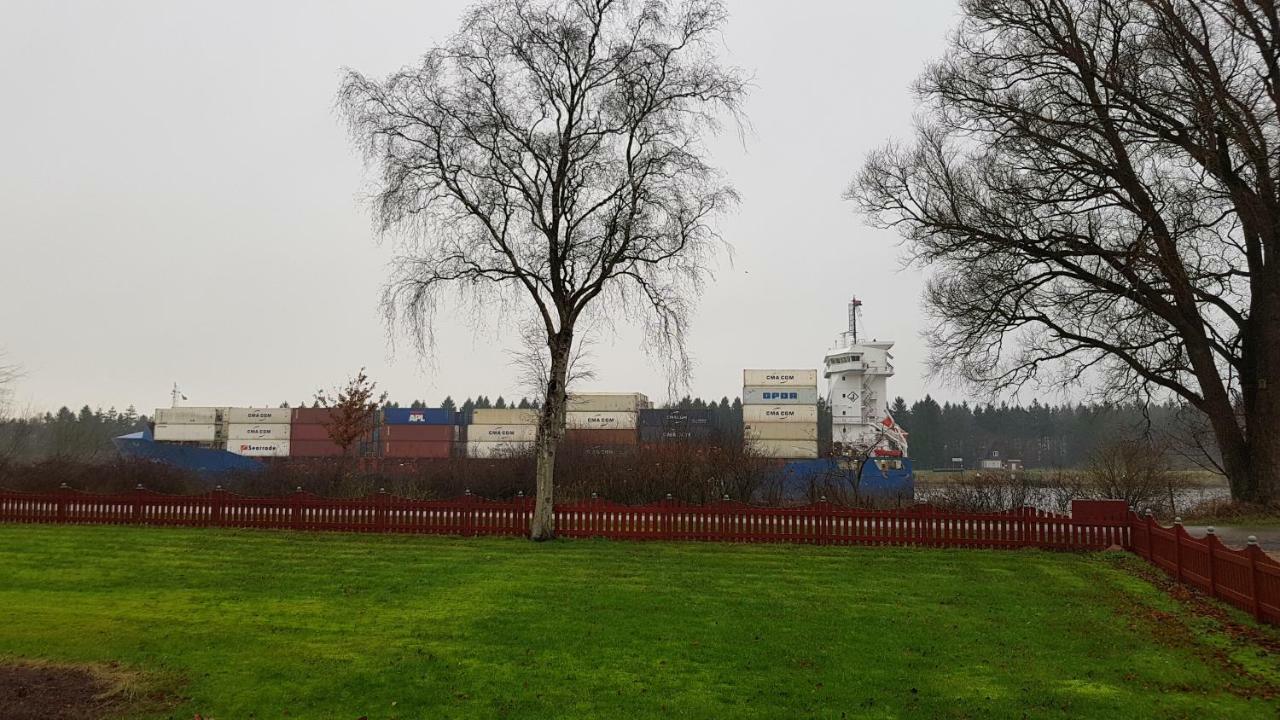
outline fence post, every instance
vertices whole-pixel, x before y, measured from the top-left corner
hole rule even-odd
[[[145,487],[140,482],[135,488],[134,499],[132,506],[132,515],[131,520],[133,524],[141,524],[142,518],[142,499],[141,494]]]
[[[211,501],[211,522],[216,526],[220,527],[224,524],[225,518],[225,491],[221,485],[216,485],[212,494]]]
[[[473,502],[473,495],[469,488],[464,490],[464,497],[465,509],[462,515],[461,519],[464,531],[463,536],[472,536],[476,535],[475,529],[476,525],[475,520],[476,508]]]
[[[1182,521],[1180,517],[1175,517],[1173,530],[1175,543],[1174,552],[1174,556],[1176,575],[1177,582],[1184,582],[1184,577],[1181,559],[1181,542],[1183,531]]]
[[[1246,550],[1249,559],[1249,584],[1251,611],[1256,620],[1262,621],[1261,585],[1258,578],[1258,556],[1262,553],[1255,536],[1249,535]]]
[[[387,506],[388,497],[385,488],[379,488],[375,509],[374,525],[377,531],[386,533],[388,530],[388,524],[387,519],[388,513]]]
[[[56,522],[60,524],[67,522],[67,507],[68,497],[70,489],[67,483],[63,482],[60,486],[57,496],[56,503]]]
[[[291,528],[297,530],[302,528],[302,487],[298,486],[294,494],[291,495],[289,500],[290,508],[290,524]]]
[[[1213,526],[1209,526],[1206,531],[1205,543],[1208,549],[1208,567],[1209,589],[1211,596],[1216,597],[1217,593],[1216,581],[1215,548],[1216,542],[1215,529]]]
[[[1144,528],[1146,551],[1146,559],[1154,562],[1154,554],[1152,536],[1152,528],[1154,523],[1153,512],[1147,508],[1144,518]]]

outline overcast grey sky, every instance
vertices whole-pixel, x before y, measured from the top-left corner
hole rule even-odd
[[[0,80],[6,96],[0,126],[0,345],[26,372],[16,389],[18,404],[42,411],[64,405],[167,407],[170,383],[179,382],[194,404],[271,405],[309,399],[318,387],[337,384],[363,364],[395,400],[520,394],[508,350],[517,345],[514,329],[495,322],[477,332],[467,318],[441,317],[435,362],[425,370],[404,343],[392,353],[376,305],[390,250],[376,244],[365,209],[356,200],[367,176],[331,106],[342,66],[379,76],[408,63],[452,33],[467,2],[70,2],[8,2],[0,34]],[[692,391],[705,397],[737,396],[743,367],[816,367],[845,320],[845,304],[853,292],[864,299],[868,334],[895,339],[898,376],[890,382],[890,395],[940,394],[923,378],[919,273],[899,271],[897,236],[867,228],[841,194],[867,152],[890,137],[909,137],[913,108],[908,84],[941,49],[957,12],[954,0],[789,2],[730,0],[731,19],[724,33],[727,60],[756,74],[747,109],[753,128],[744,145],[730,132],[713,143],[715,159],[742,193],[742,206],[720,225],[735,252],[733,266],[723,261],[696,317],[690,345],[697,366]],[[663,374],[640,351],[638,333],[622,325],[597,343],[591,389],[666,395]]]

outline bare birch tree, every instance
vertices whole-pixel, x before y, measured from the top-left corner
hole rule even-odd
[[[676,373],[687,371],[684,339],[692,304],[709,272],[709,262],[720,241],[711,221],[736,201],[736,195],[707,160],[703,140],[727,115],[736,118],[747,87],[744,74],[719,62],[714,42],[727,13],[717,0],[690,0],[678,6],[653,0],[496,0],[471,8],[451,42],[427,52],[420,64],[378,80],[347,70],[337,99],[354,139],[379,177],[372,203],[379,230],[402,244],[382,300],[389,325],[407,329],[422,352],[429,352],[434,315],[451,290],[478,303],[499,301],[533,310],[544,333],[550,364],[537,437],[536,504],[531,535],[535,539],[553,538],[553,478],[557,448],[564,433],[567,373],[579,324],[617,310],[644,326],[649,346],[673,360]]]
[[[1171,395],[1205,414],[1235,498],[1262,502],[1280,497],[1280,265],[1272,261],[1280,250],[1280,24],[1274,3],[1238,0],[962,0],[963,18],[946,54],[917,81],[924,107],[915,143],[888,146],[871,156],[849,192],[876,223],[901,230],[916,260],[937,270],[926,289],[926,304],[936,322],[931,331],[934,367],[999,392],[1033,381],[1072,382],[1088,378],[1114,399]]]

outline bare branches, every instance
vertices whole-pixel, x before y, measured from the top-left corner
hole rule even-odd
[[[916,84],[927,109],[913,146],[887,146],[871,156],[848,192],[875,224],[900,229],[916,261],[938,270],[927,288],[934,369],[999,392],[1034,382],[1051,384],[1093,379],[1109,397],[1154,391],[1175,396],[1209,415],[1226,460],[1237,457],[1235,476],[1248,474],[1249,433],[1273,422],[1238,418],[1236,398],[1244,398],[1245,411],[1277,412],[1255,404],[1260,367],[1280,372],[1280,336],[1273,327],[1280,318],[1280,278],[1271,260],[1280,227],[1278,94],[1273,87],[1277,27],[1261,7],[1220,0],[965,0],[963,20],[945,57],[931,66]]]
[[[694,0],[675,10],[647,2],[529,2],[501,0],[473,7],[453,41],[428,53],[419,64],[378,81],[347,70],[337,98],[354,140],[381,177],[373,205],[379,229],[403,244],[382,301],[389,321],[409,330],[424,351],[430,347],[430,320],[447,290],[496,286],[484,292],[529,299],[549,336],[568,330],[592,301],[641,300],[628,314],[666,341],[659,349],[680,351],[689,307],[672,296],[698,292],[719,239],[709,222],[737,199],[703,157],[700,134],[717,128],[720,116],[737,117],[746,85],[742,73],[715,63],[710,37],[724,19],[723,6],[712,0]]]
[[[378,81],[348,70],[337,100],[354,140],[380,177],[372,208],[380,231],[398,241],[401,250],[382,299],[388,325],[408,330],[424,354],[430,349],[432,320],[450,291],[478,302],[526,300],[539,325],[541,343],[526,338],[525,368],[541,380],[545,399],[538,430],[538,489],[533,536],[551,537],[551,467],[564,424],[564,404],[578,324],[586,317],[616,313],[645,327],[648,350],[670,360],[673,378],[687,377],[688,359],[684,343],[692,307],[721,242],[712,221],[738,198],[707,160],[702,137],[717,130],[722,116],[738,119],[746,87],[744,74],[719,63],[711,40],[727,16],[719,0],[689,0],[678,6],[646,0],[494,0],[473,7],[449,44],[429,51],[419,64]]]

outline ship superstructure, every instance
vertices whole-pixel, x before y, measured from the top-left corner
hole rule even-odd
[[[892,341],[873,339],[868,340],[859,336],[862,303],[855,296],[848,305],[848,329],[840,333],[834,345],[826,354],[824,374],[828,388],[827,401],[832,413],[832,440],[836,447],[857,452],[875,451],[879,454],[888,453],[903,455],[907,454],[906,435],[894,422],[887,409],[887,380],[894,375]]]

